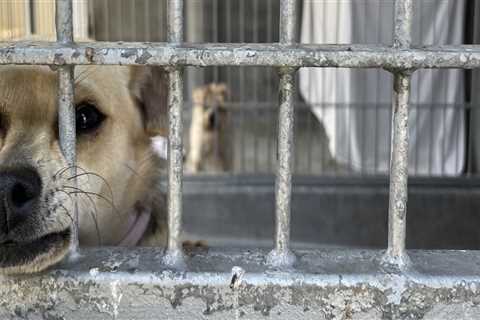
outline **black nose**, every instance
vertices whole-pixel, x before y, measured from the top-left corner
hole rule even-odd
[[[31,168],[18,168],[0,171],[0,234],[3,233],[5,235],[19,224],[26,220],[36,206],[41,193],[41,179],[37,171]]]
[[[214,111],[210,113],[208,120],[208,128],[211,130],[215,129],[217,127],[218,121],[218,116],[216,111]]]

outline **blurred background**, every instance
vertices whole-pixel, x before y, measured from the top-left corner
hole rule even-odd
[[[384,247],[386,243],[391,107],[393,80],[385,70],[361,70],[304,68],[298,72],[295,129],[294,190],[292,216],[292,236],[297,246],[330,245],[335,246]],[[187,233],[194,238],[208,238],[211,243],[220,245],[259,244],[270,245],[273,232],[273,188],[276,157],[278,78],[276,70],[262,67],[226,67],[192,68],[188,67],[185,80],[185,120],[186,160],[185,207]],[[418,70],[413,77],[410,116],[410,184],[407,245],[413,248],[480,248],[480,235],[477,231],[480,181],[477,176],[480,164],[479,141],[480,115],[478,111],[478,75],[476,71],[448,70]],[[391,46],[393,31],[393,0],[298,0],[299,13],[298,40],[304,43],[381,44]],[[279,37],[279,0],[185,0],[185,42],[276,43]],[[166,0],[74,0],[74,32],[77,40],[158,42],[166,40]],[[413,40],[415,46],[473,44],[479,41],[480,4],[473,0],[415,0]],[[17,40],[32,34],[54,39],[54,0],[0,0],[0,36],[3,41]],[[225,83],[226,91],[205,87],[212,83]]]

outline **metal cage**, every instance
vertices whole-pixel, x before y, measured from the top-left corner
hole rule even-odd
[[[421,318],[428,319],[475,318],[479,315],[480,255],[473,251],[405,251],[407,202],[408,159],[408,115],[411,74],[420,68],[454,68],[471,69],[480,67],[480,46],[411,47],[412,0],[395,0],[394,46],[370,45],[303,45],[296,43],[297,8],[295,0],[280,0],[280,42],[269,44],[184,44],[183,0],[168,0],[168,43],[73,43],[72,0],[56,0],[57,42],[8,42],[0,44],[0,64],[39,64],[57,67],[59,80],[58,94],[60,142],[62,150],[69,164],[75,164],[75,117],[73,101],[73,68],[77,65],[119,65],[162,66],[169,72],[168,215],[169,236],[167,249],[140,249],[131,251],[103,248],[79,251],[80,258],[67,261],[54,270],[33,277],[3,278],[0,287],[0,314],[2,318],[87,319],[234,318],[256,319],[267,316],[279,319],[304,318],[321,319]],[[290,248],[290,214],[292,187],[292,176],[295,73],[303,67],[383,68],[394,75],[394,90],[390,178],[388,250],[300,250],[293,252]],[[278,155],[275,189],[275,245],[272,251],[252,250],[248,251],[218,250],[186,256],[179,241],[182,224],[183,138],[182,134],[183,72],[185,66],[269,66],[278,69],[279,80]],[[78,239],[71,250],[76,252]]]

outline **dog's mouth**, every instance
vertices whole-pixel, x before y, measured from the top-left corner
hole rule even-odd
[[[70,245],[72,232],[69,228],[61,232],[51,233],[29,242],[20,242],[8,240],[0,244],[0,274],[22,274],[40,272],[62,260],[68,252]]]

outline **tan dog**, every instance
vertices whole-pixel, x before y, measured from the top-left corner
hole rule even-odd
[[[160,133],[154,129],[164,120],[165,110],[145,104],[145,89],[151,85],[151,75],[147,69],[112,66],[77,67],[75,74],[75,94],[77,133],[77,186],[73,185],[74,178],[59,148],[57,108],[57,74],[47,67],[39,66],[0,66],[0,273],[6,274],[38,272],[63,259],[70,247],[73,218],[73,195],[78,199],[80,245],[119,245],[130,246],[140,244],[163,245],[166,239],[165,207],[162,194],[156,191],[162,160],[152,151],[151,138]]]
[[[193,105],[189,136],[189,148],[186,161],[186,170],[190,173],[211,173],[227,171],[231,168],[231,149],[227,140],[228,116],[228,112],[225,107],[225,101],[227,93],[227,88],[225,84],[217,84],[214,83],[195,89],[193,93]]]

